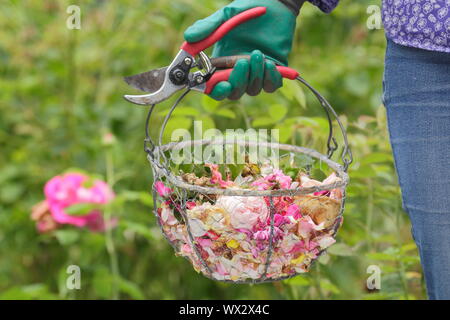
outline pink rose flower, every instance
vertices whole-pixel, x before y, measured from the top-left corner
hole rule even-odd
[[[105,182],[98,180],[93,181],[92,185],[88,187],[84,185],[90,178],[80,173],[68,173],[61,176],[56,176],[46,183],[44,191],[52,217],[58,224],[70,224],[79,227],[87,227],[94,231],[103,231],[106,227],[101,210],[96,209],[86,214],[78,216],[67,214],[65,209],[76,204],[108,204],[115,196],[113,192]],[[113,224],[112,220],[109,225]]]
[[[230,216],[231,224],[234,228],[252,229],[258,222],[265,222],[268,216],[269,212],[267,205],[262,197],[251,197],[229,196],[220,196],[215,204],[228,212]]]

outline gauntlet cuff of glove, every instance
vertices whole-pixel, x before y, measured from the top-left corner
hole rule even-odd
[[[278,0],[288,7],[297,17],[304,2],[308,1],[306,0]]]

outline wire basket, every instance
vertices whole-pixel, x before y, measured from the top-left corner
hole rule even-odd
[[[176,101],[167,114],[160,129],[158,145],[150,137],[148,128],[155,105],[151,105],[146,122],[146,136],[144,147],[154,175],[153,194],[155,215],[162,232],[177,254],[188,259],[196,271],[213,280],[236,283],[261,283],[286,279],[308,271],[313,261],[320,257],[335,240],[336,233],[342,224],[345,199],[345,190],[349,180],[347,170],[352,160],[345,129],[334,109],[319,93],[299,76],[297,80],[311,90],[325,110],[329,126],[326,156],[312,149],[292,145],[263,141],[210,139],[185,141],[162,144],[165,128],[173,112],[190,91],[186,90]],[[312,159],[328,167],[333,173],[324,181],[319,183],[308,176],[308,169],[299,179],[297,183],[293,182],[283,189],[276,181],[276,175],[281,173],[266,163],[261,166],[270,171],[260,180],[275,181],[276,187],[267,190],[249,186],[242,187],[237,183],[231,187],[211,185],[209,178],[200,178],[173,165],[170,153],[191,147],[221,149],[231,144],[238,146],[246,152],[254,146],[278,150],[291,159],[298,157]],[[334,136],[332,116],[336,119],[342,134],[344,144],[341,155],[342,165],[330,159],[339,147]],[[218,172],[217,166],[208,165],[212,174]]]

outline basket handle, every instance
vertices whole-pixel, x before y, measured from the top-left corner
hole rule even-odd
[[[350,165],[353,161],[353,156],[348,142],[348,138],[346,130],[334,108],[330,104],[320,93],[305,80],[301,77],[297,76],[296,80],[308,88],[316,97],[324,109],[326,113],[329,124],[329,136],[327,142],[328,158],[331,158],[336,150],[338,149],[338,145],[334,136],[331,115],[335,118],[339,126],[344,141],[344,145],[342,153],[341,158],[343,165],[344,171],[347,172]]]
[[[350,165],[353,161],[352,153],[348,141],[347,133],[337,113],[325,98],[293,69],[283,67],[283,71],[289,70],[289,74],[286,78],[296,80],[308,88],[316,97],[325,111],[329,125],[329,134],[327,142],[327,157],[331,158],[336,150],[338,149],[338,145],[334,135],[332,120],[332,116],[335,118],[339,126],[344,142],[343,150],[341,156],[344,171],[347,172]],[[165,169],[159,163],[155,156],[161,155],[167,168],[168,161],[164,153],[159,149],[158,155],[155,154],[156,145],[150,136],[149,131],[150,118],[154,110],[155,105],[152,105],[149,110],[146,121],[145,132],[146,137],[144,141],[144,151],[148,154],[149,160],[162,169]],[[161,126],[158,143],[160,147],[162,144],[162,139],[167,124],[173,112],[185,97],[191,90],[189,87],[174,103],[166,116]]]

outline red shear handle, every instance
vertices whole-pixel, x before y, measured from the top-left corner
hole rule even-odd
[[[226,34],[239,25],[250,20],[258,17],[265,14],[268,8],[265,7],[256,7],[245,11],[235,16],[229,20],[224,23],[218,28],[209,36],[203,40],[194,43],[190,43],[184,42],[181,48],[193,56],[195,56],[200,52],[210,47],[223,38]]]
[[[206,94],[210,94],[215,86],[217,84],[222,81],[228,81],[228,80],[233,69],[225,69],[227,70],[216,71],[208,81],[207,80],[205,92]],[[299,73],[295,70],[291,68],[281,66],[277,66],[277,70],[279,71],[283,78],[285,78],[291,80],[295,80],[299,75]]]

